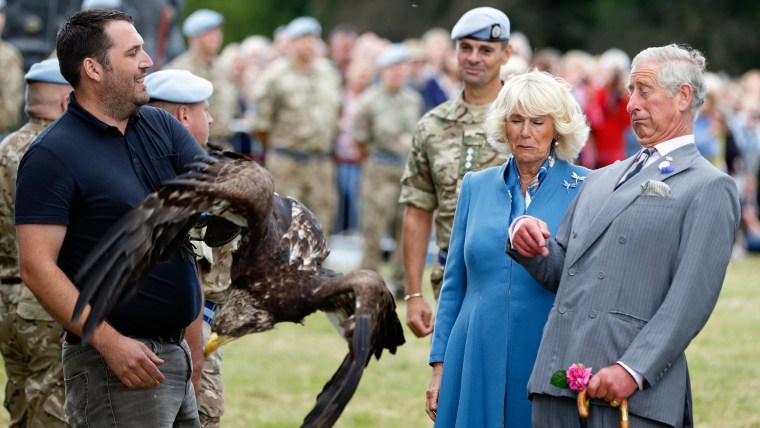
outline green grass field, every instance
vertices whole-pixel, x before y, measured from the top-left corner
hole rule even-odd
[[[279,325],[275,331],[246,337],[224,347],[225,355],[224,369],[226,411],[221,424],[226,427],[283,427],[298,426],[313,405],[317,394],[341,362],[347,348],[324,315],[316,314],[307,319],[305,325]],[[731,263],[723,290],[715,312],[702,333],[696,338],[687,351],[692,377],[696,425],[700,427],[760,427],[760,411],[756,403],[756,391],[760,391],[760,341],[756,340],[760,320],[760,257],[756,256]],[[432,425],[424,412],[425,391],[431,371],[427,364],[429,339],[416,339],[407,331],[407,344],[401,347],[396,355],[384,354],[379,361],[372,359],[358,389],[336,426],[341,427],[427,427]],[[7,425],[8,414],[0,410],[0,425]],[[403,302],[399,306],[399,316],[405,320],[405,308]],[[6,382],[2,371],[0,381]]]

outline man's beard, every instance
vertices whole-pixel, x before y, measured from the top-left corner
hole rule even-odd
[[[103,101],[107,115],[112,118],[118,121],[128,120],[138,110],[140,106],[147,104],[149,97],[147,93],[137,95],[135,89],[135,85],[128,86],[116,82],[113,78],[109,76],[106,82]]]

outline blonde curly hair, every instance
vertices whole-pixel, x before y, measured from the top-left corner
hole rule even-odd
[[[580,153],[588,138],[590,128],[580,106],[572,95],[570,84],[548,73],[533,69],[524,73],[513,75],[505,83],[485,118],[484,126],[490,145],[499,152],[509,154],[511,150],[506,132],[506,121],[515,111],[530,117],[551,116],[557,136],[558,145],[553,148],[558,159],[568,161],[575,159]]]

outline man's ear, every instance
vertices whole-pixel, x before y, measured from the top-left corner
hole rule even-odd
[[[502,66],[506,64],[509,60],[511,55],[512,55],[512,45],[510,44],[508,44],[504,50],[504,55],[503,60],[501,64]]]
[[[682,83],[679,87],[678,91],[675,95],[679,97],[678,106],[680,111],[687,111],[690,107],[692,99],[694,95],[692,86],[686,83]]]
[[[98,62],[92,58],[87,57],[89,58],[85,58],[82,64],[82,67],[87,77],[97,82],[102,82],[104,77],[104,67]]]
[[[178,106],[180,107],[176,110],[175,117],[186,127],[190,126],[189,125],[189,108],[188,106],[183,104],[183,105]]]

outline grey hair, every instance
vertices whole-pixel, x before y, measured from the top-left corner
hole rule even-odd
[[[632,61],[632,68],[636,67],[638,63],[652,62],[660,64],[657,78],[660,84],[667,88],[671,97],[676,94],[681,84],[685,83],[691,86],[693,93],[690,109],[695,121],[705,100],[707,89],[704,73],[706,69],[706,59],[701,52],[686,45],[679,45],[674,43],[666,46],[648,48],[640,52]]]
[[[499,152],[509,154],[511,150],[506,132],[506,123],[509,117],[517,111],[530,117],[551,116],[556,133],[558,145],[554,149],[558,159],[569,161],[577,157],[585,144],[589,134],[589,127],[585,116],[571,92],[571,87],[568,83],[536,68],[527,72],[511,76],[504,85],[490,108],[483,125],[490,145]]]

